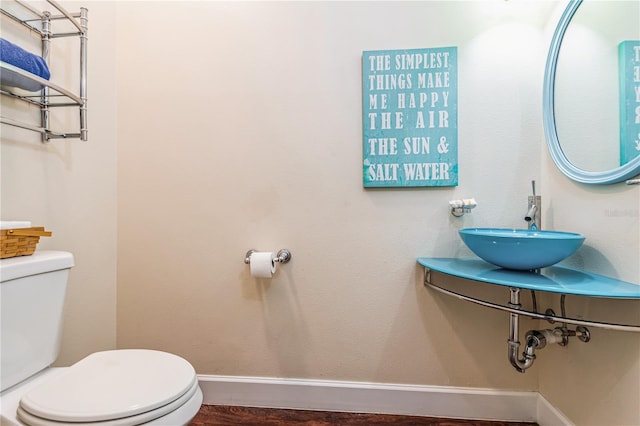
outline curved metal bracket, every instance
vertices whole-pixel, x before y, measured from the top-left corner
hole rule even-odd
[[[244,263],[246,264],[250,264],[250,258],[253,253],[257,252],[258,251],[254,249],[249,249],[245,255]]]
[[[507,312],[514,314],[523,315],[533,318],[542,319],[549,321],[557,321],[570,324],[601,328],[605,329],[621,331],[640,332],[640,326],[584,320],[534,312],[529,311],[518,308],[514,308],[479,299],[458,293],[433,284],[430,280],[431,270],[425,267],[425,278],[424,285],[441,293],[451,296],[483,306]]]

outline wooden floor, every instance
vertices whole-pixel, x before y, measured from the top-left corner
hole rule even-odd
[[[270,426],[274,425],[283,426],[292,425],[319,426],[340,425],[360,425],[364,426],[387,425],[397,425],[412,426],[416,425],[451,426],[538,426],[534,423],[499,422],[472,420],[460,420],[424,417],[374,414],[348,413],[260,408],[225,406],[203,405],[198,414],[192,421],[190,426],[216,425]]]

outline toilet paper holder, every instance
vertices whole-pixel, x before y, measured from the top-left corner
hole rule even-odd
[[[274,260],[275,261],[279,263],[287,263],[291,258],[291,254],[289,250],[285,249],[282,249],[278,251]],[[250,264],[250,258],[253,253],[258,251],[259,250],[252,249],[248,251],[247,250],[244,261],[245,264]]]

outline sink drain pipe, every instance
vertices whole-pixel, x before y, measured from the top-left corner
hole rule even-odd
[[[547,343],[562,343],[564,339],[562,331],[558,329],[554,330],[547,329],[543,330],[531,330],[526,333],[525,340],[525,348],[520,359],[518,353],[520,348],[519,335],[519,315],[515,313],[510,313],[510,324],[508,346],[508,358],[513,367],[519,372],[523,373],[532,366],[536,358],[535,351],[544,348]],[[520,297],[520,290],[517,288],[510,288],[510,299],[509,306],[514,309],[521,310]]]
[[[532,366],[535,359],[535,349],[533,346],[534,343],[532,339],[527,338],[527,344],[521,360],[518,353],[520,348],[519,335],[519,315],[515,313],[510,313],[508,348],[508,358],[513,367],[519,372],[523,373]],[[520,301],[520,290],[517,288],[510,288],[510,298],[509,307],[520,310],[521,306]]]
[[[520,359],[518,353],[520,348],[519,335],[519,315],[516,313],[510,313],[510,323],[508,345],[508,358],[513,367],[519,372],[523,373],[532,366],[536,358],[535,351],[542,349],[548,344],[556,343],[562,346],[567,346],[569,336],[575,336],[584,343],[590,341],[590,334],[588,328],[581,326],[577,327],[576,330],[569,330],[565,325],[553,329],[531,330],[526,333],[525,338],[525,348]],[[509,307],[520,310],[521,306],[520,301],[520,290],[517,288],[510,288],[510,298]],[[563,316],[565,315],[564,308],[564,298],[562,298],[562,304]],[[554,311],[550,311],[552,315]]]

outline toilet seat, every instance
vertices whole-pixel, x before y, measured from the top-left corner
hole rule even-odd
[[[30,391],[22,397],[18,411],[19,418],[28,425],[37,426],[59,425],[60,423],[89,424],[99,421],[101,425],[133,425],[151,421],[175,410],[187,402],[198,391],[198,380],[192,366],[182,358],[168,353],[149,350],[116,350],[94,353],[70,367],[64,373],[50,379]]]

